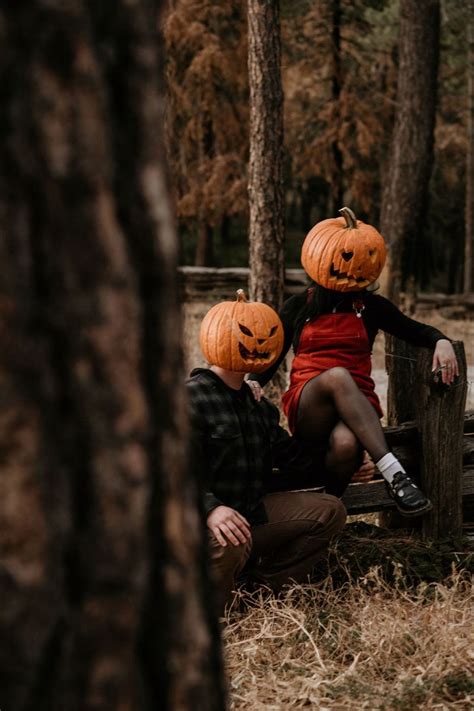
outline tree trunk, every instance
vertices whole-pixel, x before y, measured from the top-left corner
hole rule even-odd
[[[284,203],[282,173],[283,131],[283,97],[280,72],[281,52],[279,5],[278,0],[248,0],[248,22],[249,44],[248,58],[250,93],[250,149],[248,190],[249,194],[250,294],[252,299],[266,302],[278,310],[282,304],[284,280],[284,253],[283,248],[284,236],[283,217]]]
[[[341,120],[339,103],[340,101],[342,77],[341,72],[341,29],[342,13],[340,0],[332,0],[331,7],[332,33],[331,31],[332,47],[332,87],[331,87],[334,112],[333,116],[337,126],[335,139],[332,142],[332,151],[334,163],[334,173],[331,188],[331,198],[332,206],[330,210],[330,215],[337,215],[339,210],[343,205],[344,190],[343,185],[343,177],[344,173],[343,164],[343,155],[340,149],[339,142],[339,133]]]
[[[468,64],[467,68],[468,78],[468,124],[467,147],[466,194],[465,226],[466,230],[465,237],[464,274],[464,293],[472,292],[474,287],[474,264],[473,255],[474,233],[474,0],[468,0]]]
[[[195,266],[213,266],[214,262],[213,247],[213,228],[205,222],[201,221],[198,227],[198,233],[195,260]]]
[[[148,709],[224,709],[217,628],[209,606],[196,487],[188,474],[185,452],[186,425],[176,281],[176,240],[168,197],[161,139],[162,111],[157,4],[143,0],[91,3],[32,0],[28,3],[5,3],[0,10],[2,53],[0,60],[1,142],[0,151],[0,321],[2,348],[0,355],[0,455],[1,639],[0,661],[1,707],[18,711],[100,711]]]
[[[439,46],[439,0],[400,0],[400,24],[399,61],[396,117],[389,163],[388,177],[384,191],[381,215],[381,231],[390,246],[390,257],[383,281],[389,296],[396,302],[405,279],[409,276],[406,269],[407,253],[413,254],[425,221],[428,186],[432,167]]]

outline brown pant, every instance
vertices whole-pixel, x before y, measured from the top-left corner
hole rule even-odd
[[[313,492],[296,492],[288,491],[269,494],[263,499],[268,519],[267,523],[251,527],[252,540],[246,544],[221,546],[211,533],[210,538],[212,565],[220,594],[219,609],[230,600],[236,577],[245,568],[252,579],[277,591],[285,584],[291,581],[305,582],[319,558],[326,552],[330,539],[342,530],[346,519],[346,511],[339,499],[330,495]]]

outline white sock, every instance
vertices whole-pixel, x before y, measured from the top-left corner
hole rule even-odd
[[[403,467],[397,458],[390,452],[389,452],[375,463],[376,466],[383,478],[390,483],[391,483],[395,474],[400,471],[406,473]]]

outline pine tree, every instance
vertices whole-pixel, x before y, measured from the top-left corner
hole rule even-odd
[[[374,7],[344,0],[324,0],[317,3],[301,2],[298,6],[289,5],[283,25],[285,63],[284,74],[286,147],[291,160],[291,173],[296,189],[318,177],[321,196],[312,196],[320,206],[316,217],[320,219],[336,212],[342,200],[354,204],[358,211],[376,221],[380,202],[380,165],[386,153],[386,126],[393,114],[394,79],[393,48],[396,38],[393,26],[393,4],[373,3]]]
[[[167,53],[166,67],[168,102],[167,112],[169,157],[176,208],[181,230],[186,229],[194,235],[197,243],[196,262],[202,264],[212,261],[212,229],[220,225],[227,217],[247,213],[246,164],[248,152],[248,88],[246,65],[247,45],[245,27],[245,10],[242,4],[234,1],[223,3],[218,0],[178,0],[170,6],[164,25]]]
[[[396,301],[406,281],[407,272],[406,266],[422,231],[426,219],[428,188],[432,168],[439,50],[439,31],[440,13],[439,0],[400,0],[400,25],[397,109],[387,179],[382,201],[381,230],[390,247],[390,268],[384,272],[390,277],[386,288],[389,296]]]
[[[278,310],[282,306],[284,285],[283,218],[284,201],[282,175],[283,143],[283,97],[281,81],[281,44],[278,0],[248,0],[249,53],[248,57],[250,96],[250,126],[249,193],[250,293],[252,299],[266,302]]]

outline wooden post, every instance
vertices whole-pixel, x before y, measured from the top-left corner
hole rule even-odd
[[[391,426],[396,426],[415,419],[416,413],[413,395],[416,379],[416,370],[418,355],[418,349],[404,341],[386,334],[386,370],[389,377],[387,397],[387,423]]]
[[[460,535],[462,530],[462,452],[464,413],[467,390],[467,376],[464,346],[462,342],[454,342],[453,346],[459,363],[460,376],[450,388],[440,382],[436,383],[431,369],[432,351],[420,348],[417,367],[418,388],[413,394],[416,402],[417,418],[421,444],[421,481],[424,491],[432,501],[433,509],[423,518],[423,534],[425,538],[437,540]]]

